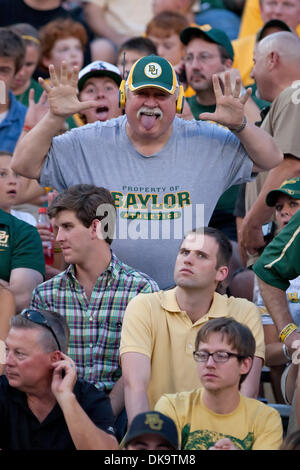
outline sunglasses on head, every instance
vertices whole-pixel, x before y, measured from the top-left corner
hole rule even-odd
[[[25,309],[20,314],[21,316],[34,323],[43,326],[49,330],[52,334],[58,346],[59,351],[61,351],[61,347],[56,335],[53,329],[48,322],[44,315],[39,312],[39,311],[35,310]]]

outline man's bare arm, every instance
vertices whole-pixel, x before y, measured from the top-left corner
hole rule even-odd
[[[143,354],[133,352],[123,353],[121,357],[122,361],[122,370],[124,385],[125,404],[129,425],[135,416],[140,413],[150,410],[149,402],[147,394],[147,390],[151,375],[151,365],[149,357]]]
[[[213,75],[213,83],[216,100],[216,109],[214,113],[201,113],[199,117],[205,120],[212,120],[232,130],[232,132],[241,127],[245,113],[245,105],[251,94],[251,89],[247,89],[246,93],[240,97],[241,84],[241,80],[236,80],[236,87],[232,90],[229,71],[224,74],[224,92],[223,92],[217,75]],[[277,166],[282,161],[283,156],[272,137],[263,130],[251,123],[247,123],[243,130],[235,134],[243,145],[254,164],[253,171],[268,170]]]
[[[91,101],[79,102],[77,94],[78,68],[74,67],[70,77],[68,74],[66,61],[61,64],[60,78],[56,75],[53,64],[49,66],[50,82],[46,83],[42,78],[38,80],[46,92],[49,106],[49,110],[43,118],[17,143],[12,161],[12,168],[18,173],[29,178],[39,179],[42,168],[53,138],[64,126],[65,119],[73,114],[97,105],[96,101]]]
[[[32,293],[33,289],[39,284],[43,282],[43,278],[42,274],[37,271],[33,269],[25,268],[16,268],[11,271],[9,283],[0,279],[0,284],[10,290],[13,294],[15,299],[16,309],[16,313],[18,313],[25,308],[29,308]]]
[[[259,391],[260,379],[261,375],[262,363],[262,359],[258,357],[254,356],[253,363],[250,371],[248,375],[244,381],[241,386],[241,390],[240,390],[243,395],[248,397],[257,399]]]
[[[279,188],[283,181],[292,177],[300,176],[300,159],[288,154],[284,158],[282,162],[275,168],[269,171],[265,182],[260,192],[256,201],[243,220],[240,235],[240,241],[242,246],[251,253],[256,251],[265,245],[262,234],[261,228],[263,224],[271,220],[274,208],[267,206],[265,201],[267,193],[272,190]]]

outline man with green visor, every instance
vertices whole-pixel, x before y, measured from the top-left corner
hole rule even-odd
[[[230,186],[249,180],[252,172],[272,168],[281,162],[282,156],[271,137],[260,129],[246,122],[244,115],[244,106],[249,96],[248,92],[240,98],[240,82],[231,90],[230,79],[227,75],[223,92],[216,76],[213,80],[217,106],[215,113],[207,114],[207,120],[215,120],[232,131],[205,122],[187,121],[176,117],[183,105],[183,91],[178,83],[174,69],[167,60],[158,56],[152,55],[141,58],[133,65],[126,82],[122,82],[120,88],[120,105],[125,107],[125,115],[102,123],[96,123],[76,129],[54,138],[66,116],[97,105],[94,101],[79,102],[77,95],[78,71],[74,68],[72,76],[68,77],[66,64],[62,64],[60,76],[56,75],[53,65],[49,67],[51,83],[40,81],[48,96],[49,110],[45,116],[24,138],[16,150],[13,164],[14,170],[25,176],[38,179],[42,186],[50,186],[60,191],[79,183],[87,183],[105,187],[112,192],[118,212],[114,244],[115,253],[128,264],[146,273],[158,282],[160,288],[165,289],[174,284],[171,266],[174,265],[179,243],[185,232],[196,226],[207,225],[220,195]]]

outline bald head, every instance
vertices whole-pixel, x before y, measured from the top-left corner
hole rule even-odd
[[[292,33],[288,32],[277,32],[266,37],[256,44],[254,52],[254,66],[251,75],[256,82],[258,91],[257,95],[262,99],[272,102],[283,90],[291,86],[294,81],[299,80],[300,74],[300,39]]]
[[[281,31],[269,35],[260,41],[256,46],[260,54],[262,54],[265,56],[273,52],[278,54],[281,61],[285,63],[290,62],[296,66],[300,67],[300,38],[294,34],[290,32],[285,31]]]

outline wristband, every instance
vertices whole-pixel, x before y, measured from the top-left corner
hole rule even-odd
[[[279,335],[279,340],[280,338],[281,342],[284,342],[287,337],[293,332],[296,330],[298,330],[298,326],[293,323],[289,323],[282,329]]]
[[[241,126],[236,129],[230,128],[228,129],[231,131],[236,133],[240,133],[246,126],[247,122],[246,116],[244,115],[242,124],[241,125]]]
[[[283,353],[286,359],[290,362],[292,359],[289,353],[287,346],[283,343],[282,347],[283,351]]]
[[[24,125],[23,128],[24,131],[28,132],[32,130],[32,127],[28,126],[29,125]]]

